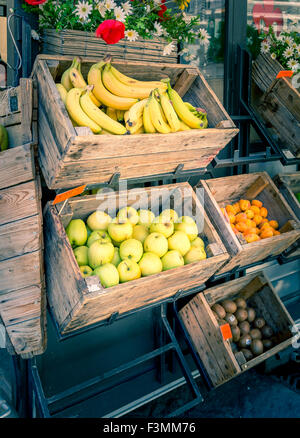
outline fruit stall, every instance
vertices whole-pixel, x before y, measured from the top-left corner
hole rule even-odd
[[[165,1],[101,2],[37,2],[19,0],[0,3],[7,27],[5,80],[0,85],[0,325],[4,330],[4,343],[14,369],[18,415],[29,418],[90,417],[119,418],[137,412],[162,399],[160,417],[177,417],[205,402],[212,392],[225,387],[255,366],[264,372],[273,359],[280,361],[282,353],[292,358],[299,341],[300,204],[299,111],[300,96],[294,80],[299,67],[289,64],[290,75],[281,74],[286,65],[272,63],[264,47],[263,31],[256,33],[262,53],[255,57],[246,46],[249,2],[220,1],[222,7],[206,4],[216,23],[223,17],[226,34],[225,57],[221,64],[216,52],[220,43],[201,26],[206,17],[194,11],[198,2],[177,0],[169,7]],[[177,388],[187,388],[188,401],[175,396]],[[164,396],[175,394],[171,409]],[[291,34],[297,42],[300,37],[295,30]],[[224,76],[216,77],[221,65]],[[200,53],[195,62],[193,49]],[[143,27],[138,25],[143,12]],[[286,286],[284,278],[291,276]]]

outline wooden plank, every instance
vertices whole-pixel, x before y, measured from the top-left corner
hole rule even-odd
[[[41,305],[42,285],[33,285],[31,286],[17,290],[8,292],[0,295],[0,305],[2,317],[6,327],[34,318],[40,317]]]
[[[277,60],[273,60],[270,55],[263,54],[259,54],[259,55],[252,65],[252,79],[264,93],[268,89],[279,72],[283,69],[281,65]]]
[[[269,182],[263,177],[265,176],[259,176],[255,182],[248,188],[245,194],[245,199],[250,200],[256,199],[259,194],[266,188]]]
[[[32,146],[30,144],[26,144],[15,148],[0,152],[0,189],[6,188],[15,185],[29,181],[34,179],[35,174],[35,170],[32,150]]]
[[[8,326],[7,331],[16,353],[25,359],[38,355],[43,354],[46,348],[46,341],[47,339],[46,334],[41,323],[41,318],[37,317],[20,323],[15,325]]]
[[[297,217],[300,222],[300,204],[294,193],[300,192],[300,173],[297,174],[279,174],[274,177],[274,182],[279,189],[285,199]]]
[[[177,91],[180,96],[184,96],[191,86],[197,77],[198,76],[198,72],[196,68],[187,68],[187,69],[183,71],[183,72],[177,80],[173,88]]]
[[[22,127],[22,144],[24,144],[32,142],[32,132],[31,127],[32,123],[33,103],[33,85],[31,79],[20,78],[20,106],[22,117],[21,123]]]

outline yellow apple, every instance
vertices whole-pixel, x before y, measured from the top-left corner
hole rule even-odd
[[[80,271],[82,276],[85,277],[91,276],[93,275],[93,271],[90,266],[86,265],[84,266],[80,266]]]
[[[150,233],[145,240],[144,244],[144,248],[145,252],[151,252],[155,254],[159,257],[162,257],[168,250],[168,242],[165,236],[160,233]]]
[[[173,235],[168,238],[168,246],[169,250],[177,250],[183,256],[190,250],[191,246],[191,244],[187,234],[182,231],[175,231]]]
[[[102,211],[98,210],[89,215],[87,219],[87,224],[92,231],[97,230],[107,230],[108,226],[112,219],[109,215]]]
[[[178,220],[178,215],[176,211],[172,209],[165,209],[160,213],[159,217],[163,220],[175,222],[179,221]]]
[[[132,260],[127,259],[125,260],[124,260],[119,264],[117,268],[119,273],[120,282],[122,283],[140,278],[141,276],[141,270],[139,266],[136,262]]]
[[[141,259],[139,263],[139,264],[141,271],[142,276],[147,276],[151,275],[156,274],[162,271],[162,262],[158,255],[155,254],[150,252],[146,252]]]
[[[106,288],[118,285],[119,283],[119,273],[115,265],[111,263],[107,263],[98,267],[94,270],[94,275],[98,276],[102,285]]]
[[[133,231],[132,238],[133,238],[140,241],[143,244],[146,238],[149,234],[148,228],[144,225],[140,224],[133,226]]]
[[[174,223],[171,221],[166,220],[162,219],[158,216],[150,226],[150,233],[158,233],[162,234],[167,238],[173,234],[174,230]]]
[[[203,248],[197,247],[191,247],[191,249],[185,254],[184,259],[185,264],[189,264],[194,262],[206,259],[206,254]]]
[[[117,268],[118,264],[123,260],[120,257],[119,252],[119,248],[115,247],[114,248],[114,255],[111,261],[111,263],[115,265]]]
[[[108,232],[111,239],[117,243],[119,243],[132,237],[133,227],[133,225],[128,221],[123,222],[119,221],[116,217],[109,225],[108,228]]]
[[[136,262],[139,262],[143,254],[143,247],[142,243],[138,240],[132,238],[127,240],[126,240],[121,243],[119,252],[122,260],[127,259],[132,260]]]
[[[87,238],[87,231],[86,226],[83,220],[79,219],[72,219],[66,228],[66,233],[72,247],[81,246],[85,245]]]
[[[153,221],[154,221],[155,217],[154,213],[149,210],[143,209],[141,209],[138,211],[139,217],[138,225],[139,224],[146,226],[148,229]]]
[[[79,266],[83,266],[88,265],[88,247],[86,246],[77,246],[73,251],[77,262]]]
[[[187,216],[183,216],[178,219],[178,223],[175,223],[175,230],[177,231],[181,231],[185,232],[188,236],[190,241],[191,241],[195,240],[198,235],[198,229],[197,225],[193,219],[191,217]]]
[[[100,240],[104,242],[111,242],[111,239],[106,231],[102,230],[95,230],[97,231],[92,231],[87,241],[87,246],[90,247],[93,242],[97,240]]]
[[[87,237],[89,237],[92,232],[92,231],[86,224],[87,233]]]
[[[184,264],[184,260],[182,255],[176,250],[170,250],[162,257],[163,271],[164,271],[178,267],[183,266]]]
[[[121,221],[129,221],[132,225],[136,225],[137,224],[139,220],[139,216],[137,211],[135,208],[131,207],[125,207],[120,209],[117,215],[117,218]]]
[[[109,242],[103,242],[100,240],[95,240],[91,245],[88,250],[88,253],[89,265],[94,269],[99,266],[108,263],[110,263],[114,255],[114,246]]]
[[[205,246],[204,242],[200,237],[196,237],[196,239],[194,239],[191,243],[191,247],[204,248]]]

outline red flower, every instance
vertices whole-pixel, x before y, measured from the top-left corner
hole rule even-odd
[[[113,44],[117,43],[120,39],[124,38],[125,34],[125,24],[116,20],[110,19],[106,20],[99,25],[96,31],[96,37],[101,38],[108,44]]]
[[[24,1],[30,5],[34,5],[33,6],[42,4],[46,2],[46,0],[26,0]]]
[[[157,14],[160,18],[159,17],[159,21],[163,21],[167,19],[164,16],[165,11],[166,13],[167,8],[165,4],[165,0],[162,0],[161,2],[160,9]]]

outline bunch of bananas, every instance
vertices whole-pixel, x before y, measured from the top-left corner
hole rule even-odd
[[[176,91],[171,87],[169,79],[158,81],[140,81],[127,76],[116,69],[111,63],[111,58],[107,57],[101,61],[91,66],[85,81],[81,71],[81,58],[75,58],[69,68],[62,74],[61,82],[56,84],[58,90],[74,126],[82,126],[89,127],[94,134],[105,134],[116,135],[150,133],[167,133],[193,129],[202,129],[207,127],[207,115],[205,111],[194,107],[189,102],[184,102]]]

